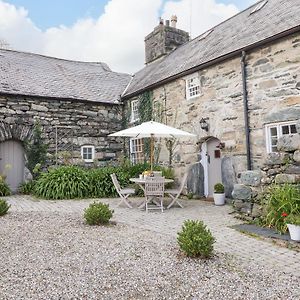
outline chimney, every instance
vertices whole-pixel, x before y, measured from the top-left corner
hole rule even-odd
[[[146,65],[168,54],[174,50],[179,46],[189,41],[189,33],[185,31],[176,28],[177,22],[177,18],[174,14],[171,18],[171,27],[170,25],[170,21],[166,19],[165,25],[162,18],[160,18],[158,27],[157,25],[152,32],[146,36],[145,41],[145,57]]]
[[[177,22],[177,16],[176,15],[172,15],[171,18],[171,26],[174,28],[176,28]]]

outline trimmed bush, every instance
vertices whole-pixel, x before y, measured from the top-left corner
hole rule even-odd
[[[108,204],[104,204],[100,202],[98,203],[95,202],[91,204],[90,203],[89,207],[84,210],[84,218],[85,218],[88,225],[96,225],[107,224],[111,218],[113,214],[114,211],[109,209],[109,205]]]
[[[0,216],[1,216],[5,215],[8,211],[10,207],[6,201],[2,199],[0,199]]]
[[[217,194],[223,194],[225,189],[224,190],[224,185],[222,183],[218,183],[214,185],[214,192]]]
[[[285,233],[287,230],[286,220],[286,216],[293,214],[300,214],[300,187],[295,185],[289,184],[282,185],[274,185],[269,188],[264,195],[264,215],[262,218],[262,225],[274,228],[280,233]]]
[[[186,220],[183,225],[181,232],[178,232],[177,240],[180,248],[187,256],[192,257],[197,257],[208,258],[212,256],[213,252],[213,245],[216,239],[212,235],[210,231],[202,221]]]
[[[87,173],[84,169],[76,166],[62,166],[57,168],[52,168],[46,173],[41,174],[38,180],[36,181],[34,190],[36,195],[43,198],[50,199],[66,199],[83,198],[89,196],[89,183]]]
[[[9,196],[11,193],[10,189],[6,182],[2,179],[0,179],[0,197],[7,196]]]
[[[19,190],[20,193],[23,194],[28,195],[34,193],[35,183],[35,181],[33,180],[31,180],[27,182],[24,182],[20,185]]]

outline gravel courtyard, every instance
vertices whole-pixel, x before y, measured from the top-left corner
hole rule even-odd
[[[218,209],[210,204],[197,201],[186,202],[184,209],[174,209],[161,213],[147,213],[134,209],[116,208],[117,200],[107,200],[115,210],[114,219],[118,224],[104,227],[90,227],[83,223],[82,210],[91,201],[33,201],[29,198],[11,197],[7,199],[12,205],[10,213],[0,219],[0,241],[1,249],[0,272],[0,299],[141,299],[296,299],[300,299],[299,276],[295,273],[273,267],[271,261],[261,263],[249,256],[237,255],[232,251],[222,251],[222,239],[217,229],[223,218],[229,225],[236,222],[228,213],[228,206]],[[188,259],[180,254],[176,241],[176,233],[183,219],[195,218],[195,214],[201,219],[207,218],[214,210],[216,217],[206,221],[217,239],[215,257],[211,260]],[[282,258],[289,265],[289,257],[299,259],[299,253],[245,236],[235,231],[231,231],[240,239],[242,246],[245,241],[249,241],[246,252],[253,253],[258,242],[267,248],[272,246],[280,264]],[[225,237],[229,235],[224,227]]]

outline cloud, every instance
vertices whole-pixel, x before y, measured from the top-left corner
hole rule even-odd
[[[106,5],[103,13],[98,19],[84,18],[79,20],[70,27],[62,26],[50,28],[43,32],[29,19],[26,9],[12,5],[0,0],[0,39],[4,39],[16,50],[33,52],[61,58],[88,61],[105,61],[113,70],[132,73],[144,66],[144,37],[151,32],[158,22],[159,12],[162,11],[163,17],[168,18],[173,14],[178,15],[178,27],[185,30],[190,31],[190,19],[193,37],[236,13],[238,9],[233,5],[218,4],[215,0],[181,0],[177,1],[149,0],[110,0]],[[192,18],[189,17],[192,10]],[[192,9],[189,7],[192,2]]]

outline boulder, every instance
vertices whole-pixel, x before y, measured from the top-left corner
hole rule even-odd
[[[300,175],[294,174],[277,174],[275,178],[275,183],[281,184],[288,183],[294,184],[295,183],[300,183]]]
[[[285,173],[288,174],[300,174],[300,165],[290,165],[286,168]]]
[[[300,164],[300,150],[298,150],[294,152],[293,159],[296,163]]]
[[[246,171],[241,173],[240,182],[245,185],[254,186],[259,186],[261,182],[262,176],[262,174],[260,170],[255,170],[253,171]]]
[[[289,152],[293,152],[297,150],[300,150],[300,135],[298,134],[294,134],[296,135],[287,135],[283,136],[278,140],[277,147],[279,151]]]
[[[272,166],[277,165],[281,165],[286,164],[289,159],[289,154],[287,153],[280,153],[275,152],[273,153],[269,153],[266,158],[265,163],[267,165]]]
[[[252,191],[250,187],[246,186],[243,184],[235,184],[234,187],[232,194],[232,196],[234,199],[243,200],[250,200],[252,195]]]
[[[252,217],[256,218],[262,216],[263,210],[261,205],[255,203],[254,205],[253,203],[252,211],[251,213]]]

